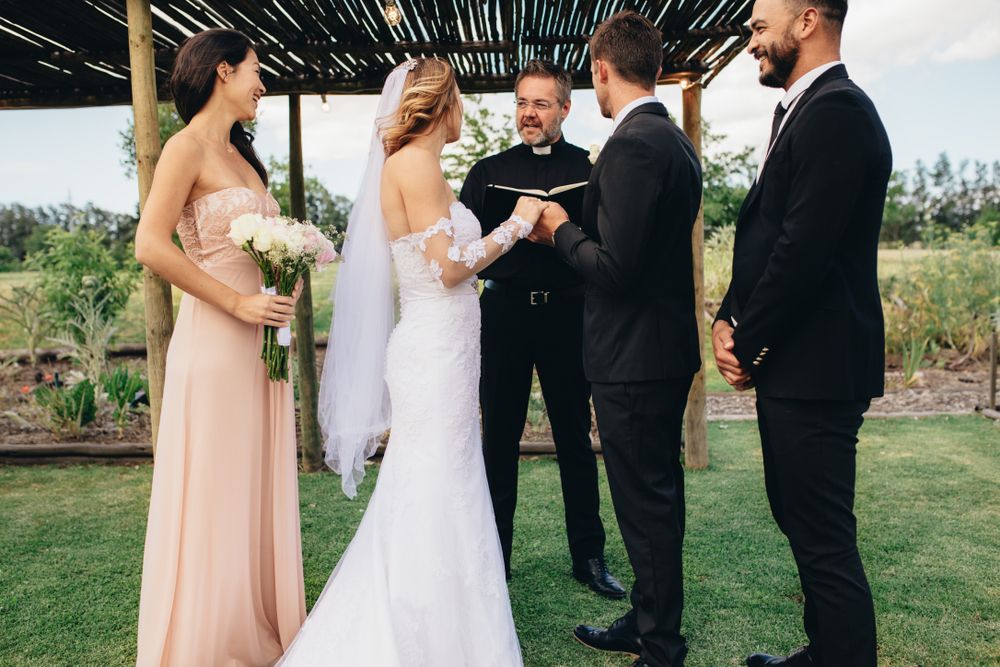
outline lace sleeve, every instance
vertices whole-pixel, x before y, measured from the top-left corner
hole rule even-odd
[[[531,233],[534,225],[515,215],[500,225],[486,236],[463,246],[458,245],[454,240],[455,235],[453,223],[445,217],[430,227],[414,236],[414,241],[426,257],[433,275],[447,287],[452,287],[467,280],[491,264],[511,249],[518,240],[525,238]]]

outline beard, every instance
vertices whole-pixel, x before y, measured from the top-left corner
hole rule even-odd
[[[521,121],[518,125],[518,133],[524,143],[530,146],[545,146],[550,145],[556,141],[559,137],[561,132],[561,119],[557,118],[547,125],[537,120],[528,125]],[[537,135],[529,139],[525,134],[525,129],[530,127],[538,131]]]
[[[800,53],[800,44],[786,33],[780,43],[775,43],[764,49],[764,53],[770,66],[770,71],[765,70],[760,73],[759,80],[762,85],[773,88],[784,88],[798,61]]]

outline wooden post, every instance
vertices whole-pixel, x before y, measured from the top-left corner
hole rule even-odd
[[[153,41],[150,0],[126,0],[127,13],[132,97],[133,104],[140,213],[143,209],[151,186],[154,171],[160,152]],[[147,354],[147,373],[149,381],[153,449],[155,453],[165,373],[166,355],[173,327],[173,313],[171,285],[144,266],[143,273]]]
[[[317,415],[318,384],[316,366],[316,351],[310,275],[306,274],[301,295],[296,305],[296,351],[298,370],[301,444],[303,470],[310,472],[321,468],[323,461],[320,431]],[[289,97],[289,173],[290,211],[292,216],[303,221],[306,217],[306,211],[302,147],[300,95],[292,93]]]
[[[694,377],[688,400],[685,416],[685,466],[690,469],[702,469],[708,466],[706,399],[706,375],[703,352],[705,329],[704,276],[704,209],[702,200],[692,233],[693,268],[695,293],[695,312],[698,330],[699,353],[702,359],[702,365]],[[700,160],[702,155],[701,109],[702,87],[698,82],[682,83],[683,117],[683,127]]]
[[[997,387],[998,363],[998,333],[995,326],[991,336],[990,355],[990,369],[989,394],[988,405],[990,410],[997,410],[997,405],[996,399]]]

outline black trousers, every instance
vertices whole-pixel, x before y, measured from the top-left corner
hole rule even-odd
[[[682,553],[685,524],[684,479],[680,455],[683,415],[693,376],[679,379],[620,384],[593,383],[593,395],[604,458],[617,519],[635,577],[631,595],[632,610],[628,613],[643,641],[642,659],[652,667],[675,667],[682,665],[687,651],[684,637],[680,633],[683,604]]]
[[[816,401],[757,397],[758,421],[762,444],[766,491],[775,521],[788,539],[798,569],[804,597],[804,625],[813,659],[821,667],[876,667],[876,627],[872,596],[857,546],[855,516],[853,512],[855,490],[857,434],[870,401]]]
[[[481,298],[482,326],[482,371],[480,393],[483,418],[485,464],[499,536],[508,574],[510,568],[517,486],[520,441],[526,421],[533,366],[537,370],[557,452],[570,553],[574,563],[604,555],[605,533],[600,519],[596,457],[591,444],[590,386],[583,372],[582,350],[583,296],[554,296],[548,304],[532,306],[527,295],[501,293],[485,288]]]

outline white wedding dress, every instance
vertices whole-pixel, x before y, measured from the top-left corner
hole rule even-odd
[[[400,293],[401,317],[388,342],[385,375],[391,403],[391,435],[370,502],[359,528],[295,640],[279,664],[291,667],[337,666],[352,667],[518,667],[522,661],[509,601],[482,453],[479,419],[480,313],[475,279],[447,289],[440,281],[441,265],[425,256],[426,240],[437,233],[451,236],[455,259],[482,256],[481,224],[469,210],[457,202],[451,205],[450,215],[427,230],[390,243]],[[505,251],[514,239],[501,238]]]

